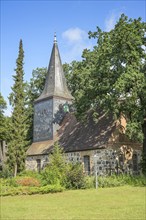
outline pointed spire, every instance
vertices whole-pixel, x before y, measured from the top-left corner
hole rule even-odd
[[[36,101],[40,101],[44,99],[55,97],[58,97],[69,100],[72,100],[73,98],[68,89],[67,86],[66,80],[64,74],[61,60],[57,43],[56,34],[55,32],[54,37],[54,42],[51,55],[50,61],[46,78],[44,89],[42,93]]]

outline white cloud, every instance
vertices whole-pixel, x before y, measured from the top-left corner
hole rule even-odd
[[[112,11],[111,13],[110,11],[110,13],[105,20],[105,31],[107,31],[107,32],[113,29],[120,16],[121,12]]]
[[[82,41],[88,38],[88,37],[87,33],[83,30],[77,27],[75,28],[71,28],[62,33],[62,35],[63,39],[67,40],[69,43],[73,43],[77,42]]]
[[[91,49],[92,47],[92,42],[88,37],[88,33],[85,31],[77,27],[75,28],[70,28],[62,33],[63,42],[64,41],[65,41],[64,45],[64,50],[62,54],[62,58],[63,62],[70,62],[74,60],[81,60],[82,53],[84,49]]]

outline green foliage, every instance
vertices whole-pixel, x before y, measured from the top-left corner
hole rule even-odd
[[[79,117],[84,117],[87,115],[87,111],[91,109],[96,112],[98,107],[108,113],[112,113],[117,119],[122,113],[126,118],[128,124],[126,132],[129,138],[140,141],[142,142],[143,138],[142,129],[143,120],[146,115],[146,77],[145,73],[146,65],[146,55],[144,49],[146,39],[145,34],[146,24],[139,19],[130,19],[122,14],[114,29],[109,32],[104,32],[99,28],[94,32],[89,31],[89,38],[93,38],[97,39],[97,43],[94,47],[93,51],[88,50],[84,50],[82,55],[83,59],[81,62],[73,62],[68,69],[67,79],[73,95],[75,98],[75,106]]]
[[[56,167],[51,166],[53,165],[48,165],[41,173],[42,179],[42,183],[43,185],[54,184],[60,184],[62,178],[58,168]]]
[[[113,175],[111,176],[98,176],[97,181],[98,179],[98,187],[101,188],[117,187],[121,186],[130,185],[128,186],[133,186],[138,187],[136,186],[142,187],[146,186],[146,177],[142,175],[140,176],[121,175]],[[87,189],[91,188],[95,188],[96,183],[95,182],[95,177],[93,176],[86,176],[84,179],[84,184],[82,188]]]
[[[0,196],[7,196],[12,195],[10,196],[20,195],[24,195],[41,194],[54,193],[61,192],[65,189],[64,188],[58,185],[46,185],[48,186],[38,187],[5,187],[1,187]]]
[[[12,105],[13,109],[10,126],[10,140],[8,143],[8,159],[7,161],[8,163],[9,168],[13,173],[15,177],[18,171],[19,172],[23,170],[25,166],[25,153],[28,142],[27,141],[27,123],[26,106],[26,102],[25,85],[23,77],[24,77],[23,64],[24,54],[22,40],[20,40],[18,57],[16,61],[16,70],[15,68],[16,75],[13,76],[14,82],[14,84],[12,88],[12,92],[9,97],[10,103]]]
[[[7,107],[6,102],[3,97],[0,91],[0,118],[4,113],[4,111]]]
[[[146,41],[146,37],[145,33],[146,27],[146,23],[141,21],[141,18],[135,19],[128,19],[128,17],[122,14],[114,29],[109,32],[104,32],[98,26],[95,32],[89,32],[89,38],[93,38],[97,39],[97,43],[94,47],[92,51],[85,49],[82,56],[83,60],[80,62],[73,62],[68,66],[66,66],[68,84],[71,89],[72,94],[75,98],[75,109],[76,109],[78,118],[87,119],[88,111],[92,109],[94,119],[98,120],[97,107],[105,112],[107,116],[112,114],[115,119],[119,119],[122,113],[127,122],[126,130],[126,134],[130,140],[135,141],[143,142],[144,138],[144,134],[142,130],[142,126],[144,122],[144,118],[146,117],[146,55],[145,51]],[[143,147],[144,150],[146,148],[146,144]]]
[[[65,157],[65,156],[61,147],[59,147],[58,143],[56,143],[53,150],[52,154],[50,157],[50,162],[49,164],[41,173],[42,184],[44,185],[53,184],[58,184],[68,189],[76,189],[83,188],[84,186],[84,180],[83,167],[78,163],[74,164],[69,162],[67,164]]]
[[[82,187],[84,189],[88,189],[95,188],[95,177],[93,176],[84,176],[84,183]]]
[[[68,169],[66,175],[66,188],[69,189],[80,189],[85,187],[85,179],[84,179],[85,177],[83,173],[83,168],[80,163],[74,163],[76,164],[70,163],[68,165]]]
[[[64,157],[63,151],[61,147],[59,147],[58,143],[55,143],[53,151],[51,155],[50,156],[50,162],[48,166],[41,172],[42,180],[44,185],[51,184],[57,184],[64,185],[64,183],[66,176],[67,165],[65,159],[65,155]]]
[[[1,93],[0,94],[0,140],[3,140],[8,141],[9,137],[9,128],[8,130],[9,126],[9,118],[5,116],[4,115],[4,111],[7,107],[6,102],[3,97]]]
[[[123,178],[119,178],[114,176],[110,176],[108,177],[98,177],[98,186],[103,188],[112,187],[116,187],[125,185],[124,182]]]
[[[0,170],[0,178],[9,178],[13,176],[13,173],[12,173],[7,165],[5,165],[2,170],[1,172]]]
[[[144,176],[137,176],[121,175],[117,176],[113,175],[114,176],[102,177],[98,177],[98,183],[99,187],[105,188],[108,187],[115,187],[127,185],[134,186],[139,186],[143,187],[146,186],[146,177]]]
[[[37,179],[40,180],[41,176],[39,172],[35,171],[27,170],[22,171],[21,173],[19,173],[18,177],[32,177]]]

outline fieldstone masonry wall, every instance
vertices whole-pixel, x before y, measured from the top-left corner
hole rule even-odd
[[[35,171],[39,170],[39,166],[41,170],[42,169],[46,166],[46,163],[47,165],[49,159],[48,156],[49,155],[38,155],[36,156],[31,156],[26,158],[26,163],[25,161],[26,169],[26,170],[30,170]]]
[[[125,162],[122,154],[119,153],[119,149],[118,151],[113,149],[102,149],[100,150],[92,150],[88,151],[72,152],[66,153],[66,157],[67,161],[70,161],[74,163],[78,162],[82,164],[83,166],[84,172],[93,175],[97,170],[97,175],[108,175],[116,173],[119,174],[121,173],[138,174],[140,173],[141,150],[136,150],[133,152],[133,156],[131,160],[129,160],[126,164]],[[38,163],[39,159],[41,161],[40,168],[43,169],[49,161],[49,159],[48,155],[39,155],[37,156],[33,156],[27,157],[26,162],[26,169],[29,170],[38,170]],[[84,157],[87,157],[88,155],[89,161],[89,168],[90,172],[87,171],[85,165]]]
[[[141,151],[142,150],[135,150],[133,154],[134,155],[136,155],[136,159],[134,162],[134,157],[126,163],[124,163],[124,159],[122,154],[118,153],[120,152],[113,149],[101,149],[103,150],[84,151],[78,152],[66,153],[66,158],[67,156],[68,161],[77,162],[79,162],[83,164],[83,167],[85,167],[84,164],[84,158],[85,156],[89,156],[90,160],[89,162],[90,164],[90,174],[94,174],[95,170],[96,170],[98,175],[105,175],[115,173],[123,173],[138,174],[140,171]],[[86,172],[86,171],[84,168],[84,172]],[[135,165],[135,169],[134,167]]]

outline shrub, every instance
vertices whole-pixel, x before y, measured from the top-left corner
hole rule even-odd
[[[112,176],[103,177],[99,176],[98,179],[98,186],[103,188],[106,187],[114,187],[126,185],[137,186],[146,186],[146,177],[144,176],[134,176],[126,175],[122,175],[116,176],[114,175]]]
[[[12,173],[6,165],[5,165],[2,171],[0,171],[0,178],[10,178],[14,175]]]
[[[49,165],[45,167],[45,168],[41,173],[41,177],[42,183],[43,185],[54,184],[59,184],[63,186],[65,185],[66,179],[66,173],[68,168],[67,168],[68,166],[66,162],[64,154],[62,148],[59,147],[58,143],[55,143],[55,145],[53,151],[51,156],[50,154],[50,161]]]
[[[26,170],[24,171],[18,174],[20,175],[17,176],[22,177],[33,177],[37,179],[40,179],[41,177],[40,173],[39,173],[36,171]]]
[[[117,176],[110,176],[108,177],[98,177],[98,186],[103,188],[108,187],[115,187],[124,185],[124,181],[122,179],[118,179]]]
[[[85,177],[83,173],[83,168],[81,164],[79,163],[74,163],[76,164],[70,163],[68,165],[68,169],[66,175],[66,188],[69,189],[79,189],[84,188],[85,182],[84,176]]]
[[[7,186],[16,187],[18,186],[18,184],[15,178],[10,178],[6,180],[6,184]]]
[[[32,186],[30,187],[36,186],[40,186],[40,182],[36,179],[32,177],[23,177],[25,178],[17,179],[16,181],[18,185],[23,186]]]
[[[39,194],[54,193],[61,192],[65,189],[64,188],[58,185],[47,185],[49,186],[39,187],[22,187],[22,186],[15,188],[17,187],[3,187],[1,191],[0,192],[0,196],[7,196],[12,195],[10,196],[19,195],[26,195]]]
[[[84,179],[84,184],[82,188],[86,189],[95,188],[95,177],[93,176],[85,176]]]
[[[138,176],[125,175],[121,175],[117,177],[119,181],[120,180],[124,180],[123,181],[125,185],[138,186],[146,186],[146,176],[142,175]]]
[[[42,184],[43,186],[48,185],[61,184],[62,180],[62,178],[61,173],[60,173],[58,168],[50,164],[51,165],[49,165],[41,172],[41,176]]]

